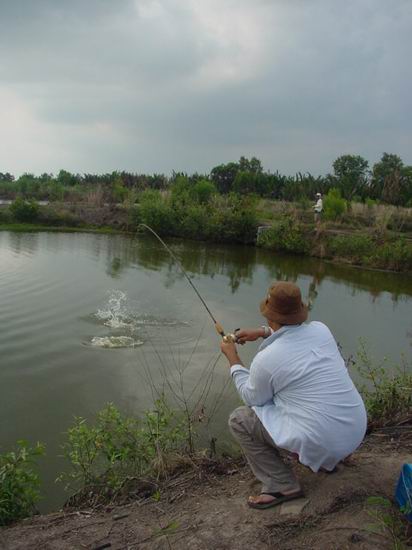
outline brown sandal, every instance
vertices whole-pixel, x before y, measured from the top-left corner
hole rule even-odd
[[[274,500],[268,502],[262,503],[256,503],[249,501],[248,502],[249,507],[256,509],[265,509],[269,508],[274,507],[283,503],[289,501],[296,499],[302,498],[304,495],[303,491],[299,491],[299,492],[288,495],[282,494],[284,493],[276,492],[272,493],[262,492],[261,495],[269,495],[274,497]]]

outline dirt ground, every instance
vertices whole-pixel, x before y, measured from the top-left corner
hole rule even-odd
[[[395,548],[391,531],[371,516],[376,508],[366,501],[371,496],[382,496],[392,499],[402,463],[412,461],[412,446],[387,432],[374,433],[353,456],[333,474],[313,473],[299,464],[294,466],[305,491],[305,498],[263,511],[253,510],[246,505],[247,496],[258,492],[259,488],[245,465],[231,462],[221,465],[212,464],[187,471],[165,482],[154,496],[145,497],[141,487],[136,489],[136,499],[124,505],[96,510],[83,509],[56,513],[30,519],[0,531],[0,550],[42,549],[49,550],[158,549],[224,550],[280,548],[284,550],[315,549],[339,550],[348,549],[366,550]]]

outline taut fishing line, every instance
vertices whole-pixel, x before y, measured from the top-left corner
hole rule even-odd
[[[236,337],[232,334],[225,335],[222,325],[215,318],[207,304],[184,269],[181,263],[173,252],[169,247],[157,233],[149,226],[145,224],[141,223],[138,227],[143,227],[149,230],[158,240],[167,251],[176,263],[182,273],[193,289],[211,318],[213,321],[215,328],[218,333],[224,340],[228,342],[232,342],[236,341]]]

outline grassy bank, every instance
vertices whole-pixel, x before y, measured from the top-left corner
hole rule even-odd
[[[191,187],[183,177],[167,192],[149,190],[140,193],[137,203],[106,206],[55,203],[41,207],[32,202],[19,200],[11,206],[0,208],[0,230],[25,231],[97,232],[102,233],[137,232],[141,223],[147,224],[162,236],[204,241],[254,245],[278,252],[315,257],[364,267],[405,272],[412,272],[412,210],[374,204],[362,205],[348,203],[332,192],[330,196],[325,198],[325,216],[319,224],[315,224],[310,204],[287,203],[279,201],[262,200],[252,196],[219,195],[210,182],[203,182]],[[258,227],[263,225],[264,229],[258,233]]]
[[[99,227],[87,226],[88,225],[72,227],[68,226],[51,226],[43,224],[17,223],[9,223],[0,225],[0,231],[8,231],[25,233],[30,232],[39,232],[72,233],[87,233],[110,234],[120,234],[125,233],[125,230],[121,230],[108,226]]]
[[[218,468],[223,458],[216,453],[216,442],[210,422],[216,410],[216,406],[206,407],[205,391],[210,383],[210,379],[197,386],[195,394],[186,395],[182,388],[173,408],[162,393],[151,409],[139,418],[125,416],[112,404],[108,404],[91,422],[84,418],[76,418],[66,434],[66,440],[62,448],[68,467],[57,480],[64,483],[70,497],[67,503],[70,507],[94,507],[113,503],[133,501],[137,495],[160,499],[159,488],[164,481],[186,471],[207,468]],[[366,350],[365,345],[361,344],[357,357],[347,367],[355,369],[360,377],[359,388],[363,396],[368,414],[368,433],[393,427],[403,429],[412,425],[412,365],[404,363],[396,367],[374,362]],[[25,442],[18,442],[16,449],[0,454],[0,525],[6,525],[32,514],[40,495],[40,482],[36,470],[36,460],[43,460],[44,446],[38,443],[32,448]],[[202,448],[198,435],[207,423],[210,449]],[[215,363],[209,366],[213,371]],[[153,385],[154,394],[158,393]]]
[[[401,235],[387,233],[383,235],[366,229],[362,231],[339,230],[328,228],[328,224],[322,224],[317,227],[302,223],[298,220],[284,216],[275,221],[261,233],[257,240],[257,246],[276,251],[299,255],[311,256],[362,267],[395,271],[400,272],[412,272],[412,241]]]

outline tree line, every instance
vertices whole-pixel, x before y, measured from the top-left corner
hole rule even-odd
[[[13,199],[18,196],[40,200],[61,201],[82,201],[88,193],[99,190],[103,202],[122,202],[127,199],[133,203],[144,190],[167,190],[173,187],[178,179],[184,177],[193,187],[200,183],[205,186],[212,184],[217,192],[223,195],[234,193],[242,195],[253,195],[278,200],[293,201],[312,200],[317,192],[325,194],[331,189],[337,189],[341,197],[349,201],[363,202],[370,200],[400,206],[412,207],[412,166],[405,165],[397,154],[383,153],[380,160],[370,167],[368,161],[359,155],[342,155],[333,162],[332,172],[325,175],[314,176],[309,173],[298,173],[293,176],[286,176],[277,171],[273,172],[265,171],[260,160],[254,157],[249,159],[242,156],[238,162],[231,162],[214,167],[209,174],[193,174],[175,173],[170,177],[160,174],[147,175],[120,171],[104,174],[74,174],[62,169],[56,176],[45,173],[39,176],[27,172],[16,179],[11,173],[0,173],[0,198]]]

